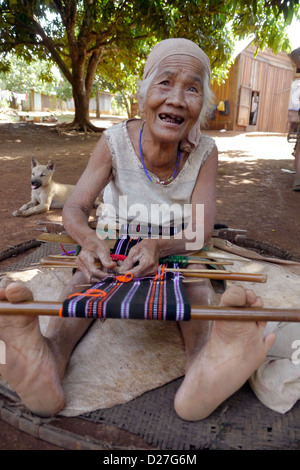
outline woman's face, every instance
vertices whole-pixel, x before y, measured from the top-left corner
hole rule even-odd
[[[174,55],[163,60],[158,67],[157,73],[151,84],[147,93],[144,109],[145,119],[149,130],[159,141],[168,143],[175,142],[179,142],[186,137],[198,119],[203,105],[203,91],[202,80],[203,72],[200,61],[192,57],[183,55]]]

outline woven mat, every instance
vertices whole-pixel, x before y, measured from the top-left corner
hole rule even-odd
[[[199,422],[187,422],[178,418],[173,408],[173,399],[182,379],[178,379],[166,385],[146,393],[141,396],[127,403],[81,415],[81,419],[91,422],[96,426],[100,423],[114,426],[142,437],[144,441],[160,449],[181,450],[212,449],[235,449],[252,450],[259,449],[270,450],[285,449],[294,450],[300,448],[300,405],[299,401],[288,413],[282,415],[267,408],[259,402],[247,384],[218,408],[209,418]],[[57,253],[58,244],[45,243],[40,247],[19,261],[8,267],[5,271],[19,270],[28,267],[31,263],[38,262],[42,257],[52,253]],[[7,395],[11,397],[9,390]]]
[[[110,424],[139,435],[148,443],[163,449],[188,450],[205,449],[209,450],[218,449],[230,450],[228,449],[244,450],[299,449],[300,441],[300,403],[296,404],[293,410],[284,415],[280,415],[263,406],[257,399],[247,384],[229,399],[222,404],[209,418],[199,422],[187,422],[180,419],[173,409],[173,399],[182,379],[179,379],[160,388],[146,393],[140,397],[124,405],[119,405],[107,410],[101,410],[82,416],[82,418],[97,423]]]

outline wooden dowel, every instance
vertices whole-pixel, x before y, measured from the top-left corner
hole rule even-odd
[[[42,258],[40,261],[41,264],[46,263],[54,263],[52,264],[66,263],[64,262],[69,263],[76,264],[76,258],[67,257],[63,257],[61,258]]]
[[[64,264],[54,264],[56,265],[50,264],[39,264],[38,268],[60,268],[70,268],[74,269],[78,266],[71,264],[67,264],[68,263]]]
[[[253,308],[225,307],[205,307],[191,306],[191,318],[200,320],[220,320],[243,321],[262,321],[266,322],[270,321],[283,322],[300,322],[300,309],[265,308],[251,307]]]
[[[0,315],[21,315],[40,316],[59,316],[59,311],[62,305],[61,302],[47,301],[28,301],[17,303],[11,303],[7,301],[0,301]]]
[[[225,266],[226,265],[232,265],[235,263],[227,261],[223,262],[218,262],[211,260],[207,259],[203,260],[189,259],[188,262],[188,264],[208,264]]]
[[[207,272],[187,272],[187,270],[183,270],[182,273],[185,277],[202,278],[218,280],[227,280],[243,282],[247,282],[266,283],[267,281],[267,276],[254,273],[236,273],[230,272],[223,270],[216,272],[213,270],[207,270]],[[65,264],[57,265],[54,266],[50,264],[48,265],[44,265],[40,267],[49,268],[53,267],[58,268],[67,268],[69,269],[77,266]]]
[[[237,273],[229,271],[224,270],[196,269],[189,269],[185,268],[181,269],[173,268],[166,268],[166,271],[175,272],[181,272],[185,277],[204,278],[219,280],[228,280],[237,281],[267,283],[267,276],[262,274],[254,273]],[[45,267],[66,268],[76,268],[76,260],[73,261],[68,259],[62,262],[62,260],[56,261],[53,259],[42,258],[40,261],[40,265]],[[101,266],[101,263],[96,263],[96,266]]]
[[[212,269],[212,271],[203,273],[195,273],[183,272],[184,277],[205,278],[209,279],[222,280],[227,280],[243,282],[250,282],[267,283],[267,276],[254,273],[236,273],[224,271],[215,273]]]
[[[194,256],[190,256],[190,259],[192,259],[200,257],[207,260],[208,261],[213,262],[213,260],[226,261],[230,261],[249,262],[247,263],[253,262],[253,259],[249,259],[242,256],[244,255],[234,255],[236,254],[231,255],[230,252],[225,253],[227,254],[216,252],[208,252],[204,251],[206,252],[200,252]],[[235,256],[239,256],[238,258]]]
[[[178,272],[183,274],[200,273],[212,273],[210,272],[217,273],[233,273],[230,271],[221,270],[203,269],[199,269],[181,268],[165,268],[165,271],[172,272]]]
[[[300,309],[264,308],[215,307],[209,306],[199,306],[191,305],[191,319],[196,320],[219,320],[242,321],[265,321],[288,322],[300,322]],[[59,316],[59,311],[62,305],[60,302],[32,301],[11,304],[7,301],[0,301],[0,315],[20,315],[43,316]]]
[[[69,267],[75,268],[76,266],[76,261],[75,263],[71,262],[61,262],[63,261],[57,262],[45,261],[41,261],[39,265],[41,267],[52,267],[54,268]]]
[[[211,264],[216,265],[233,265],[233,262],[219,262],[211,261],[208,259],[198,259],[198,257],[194,257],[190,258],[190,256],[187,261],[188,264],[207,264],[207,261],[210,261]],[[41,259],[49,261],[54,259],[59,260],[66,262],[71,261],[71,262],[76,261],[77,257],[78,256],[72,255],[59,255],[51,254],[46,258]]]

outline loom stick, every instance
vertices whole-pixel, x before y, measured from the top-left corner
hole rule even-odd
[[[224,270],[221,272],[215,272],[212,270],[206,270],[209,272],[185,272],[188,270],[182,270],[183,277],[202,278],[218,280],[227,280],[243,282],[248,282],[267,283],[267,276],[253,273],[238,273],[228,272]],[[76,267],[73,265],[65,264],[53,265],[49,264],[42,267],[49,268],[53,267],[58,268],[66,268],[70,269]]]
[[[74,255],[55,255],[51,254],[46,258],[42,258],[42,260],[50,261],[51,260],[61,260],[65,262],[70,261],[75,261],[78,257]],[[193,258],[188,257],[187,263],[190,264],[207,264],[208,259],[199,259],[196,257],[191,257]],[[219,265],[223,266],[224,265],[232,265],[235,263],[231,262],[214,262],[214,261],[210,263],[214,265]]]
[[[190,259],[198,258],[205,259],[208,261],[212,262],[213,260],[217,260],[222,261],[220,260],[233,261],[251,262],[254,260],[242,257],[242,255],[236,255],[234,254],[233,256],[229,253],[210,252],[205,252],[207,251],[201,252],[201,251],[197,254],[193,256],[189,256]],[[235,256],[239,256],[238,258]]]
[[[217,307],[209,306],[199,306],[191,305],[191,319],[196,320],[220,320],[243,321],[265,321],[288,322],[300,322],[300,309],[267,308],[251,307],[253,308],[233,307],[227,307],[221,306]],[[19,315],[42,316],[59,316],[59,312],[62,305],[60,302],[42,301],[28,301],[20,303],[11,303],[7,301],[0,301],[0,315]],[[144,312],[142,312],[141,319],[144,319]]]
[[[218,280],[227,280],[245,282],[250,282],[267,283],[267,277],[268,276],[254,273],[237,273],[224,271],[220,272],[215,272],[212,270],[209,272],[198,273],[192,272],[190,273],[186,270],[181,273],[185,276],[183,277],[204,278]]]
[[[229,261],[221,262],[217,262],[207,259],[202,259],[198,260],[193,258],[189,258],[188,260],[188,264],[209,264],[225,266],[226,265],[233,265],[234,263]]]
[[[185,277],[204,278],[219,280],[228,280],[237,281],[267,283],[267,276],[262,274],[254,273],[237,273],[224,270],[213,270],[207,269],[200,270],[186,269],[166,268],[166,271],[175,272],[181,272]],[[40,265],[45,267],[64,268],[76,268],[76,261],[69,260],[67,259],[62,262],[61,259],[57,262],[53,259],[42,258]],[[98,262],[97,265],[101,266]]]
[[[183,274],[188,273],[188,274],[193,273],[211,273],[212,271],[215,273],[224,273],[224,272],[232,274],[234,272],[230,271],[226,271],[222,269],[220,270],[204,269],[186,268],[165,268],[165,272],[178,272]]]
[[[41,259],[39,264],[42,266],[56,267],[67,266],[75,268],[76,266],[76,260],[72,261],[73,260],[60,260],[58,261],[45,259]]]

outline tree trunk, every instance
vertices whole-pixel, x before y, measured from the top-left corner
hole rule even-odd
[[[128,103],[127,97],[126,96],[121,89],[121,93],[122,99],[125,105],[128,118],[131,118],[131,109]]]
[[[100,97],[98,88],[98,84],[96,84],[96,118],[100,119]]]
[[[90,95],[85,91],[80,90],[78,86],[73,86],[73,96],[75,108],[75,114],[73,122],[67,126],[68,128],[75,129],[82,132],[102,132],[106,128],[101,128],[96,126],[91,123],[89,113],[89,109]]]
[[[63,126],[68,129],[73,129],[82,132],[101,132],[105,130],[105,128],[101,128],[92,124],[90,120],[89,111],[89,106],[91,91],[86,90],[85,85],[85,81],[78,76],[73,77],[73,96],[75,108],[75,114],[73,122]]]

